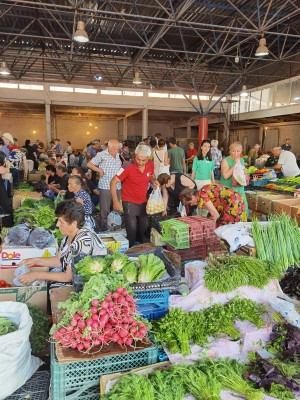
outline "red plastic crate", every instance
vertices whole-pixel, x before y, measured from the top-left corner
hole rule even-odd
[[[189,249],[179,250],[174,249],[171,245],[167,245],[167,250],[171,251],[179,255],[180,256],[182,261],[196,259],[201,259],[206,257],[207,255],[207,247],[205,243],[200,245],[199,245]]]
[[[190,244],[190,248],[196,247],[206,243],[206,239],[212,236],[216,227],[214,221],[209,218],[201,216],[192,216],[190,217],[182,217],[177,219],[188,224],[189,228]]]

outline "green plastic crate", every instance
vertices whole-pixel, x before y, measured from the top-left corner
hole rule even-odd
[[[162,229],[162,240],[164,241],[176,249],[186,249],[190,248],[189,229],[189,225],[184,222],[180,221],[176,219],[171,219],[169,220],[160,222]]]
[[[50,396],[51,400],[95,400],[99,400],[99,382],[100,376],[117,372],[125,371],[152,364],[157,362],[158,354],[158,348],[154,343],[152,347],[144,349],[112,356],[107,356],[89,361],[85,361],[62,364],[57,361],[54,342],[51,342],[51,377]]]

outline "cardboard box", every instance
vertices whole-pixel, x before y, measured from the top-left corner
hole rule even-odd
[[[39,181],[40,181],[41,175],[45,174],[45,172],[41,171],[35,171],[37,172],[32,172],[28,174],[28,181],[36,183]]]
[[[298,221],[299,216],[298,218],[298,214],[300,214],[300,205],[296,205],[298,206],[292,206],[291,209],[291,218],[296,218]]]
[[[253,191],[247,191],[245,192],[248,204],[248,208],[251,210],[257,210],[258,197],[258,193]]]
[[[272,194],[267,194],[263,193],[265,194],[259,195],[258,199],[257,210],[264,214],[270,214],[274,212],[273,207],[273,202],[277,200],[292,199],[292,197],[288,195]]]
[[[110,237],[113,234],[119,234],[125,236],[123,237],[127,237],[127,233],[126,230],[127,229],[122,228],[118,229],[111,231],[100,232],[98,235],[101,239],[106,237]]]
[[[157,246],[165,246],[166,244],[167,243],[162,240],[162,236],[155,228],[151,228],[150,237],[150,242],[156,245]]]
[[[281,200],[277,200],[272,203],[274,203],[273,208],[273,212],[279,214],[282,212],[286,213],[286,214],[291,216],[292,207],[296,206],[300,206],[300,199],[298,198],[289,198],[291,199]]]
[[[247,246],[242,246],[236,250],[236,254],[238,255],[245,256],[251,256],[256,257],[256,249],[257,248],[246,245]]]
[[[44,249],[40,249],[29,246],[11,246],[3,245],[1,255],[1,262],[2,268],[6,268],[17,267],[20,261],[27,258],[38,257],[49,257],[57,255],[57,241],[55,244]]]
[[[42,194],[37,192],[31,191],[25,192],[27,191],[15,191],[13,197],[13,201],[12,205],[13,209],[15,209],[21,205],[22,201],[23,200],[21,199],[30,198],[34,200],[38,200],[42,199]]]
[[[46,284],[41,286],[14,287],[8,288],[0,288],[0,301],[15,301],[25,303],[29,303],[37,306],[41,308],[46,315],[47,311],[47,288]],[[15,268],[0,268],[0,278],[13,285],[14,273]],[[48,268],[40,267],[31,267],[39,270],[48,271]]]
[[[129,242],[123,235],[119,234],[111,233],[110,236],[106,237],[102,237],[98,235],[107,248],[111,250],[113,252],[118,251],[123,253],[124,252],[129,249]]]

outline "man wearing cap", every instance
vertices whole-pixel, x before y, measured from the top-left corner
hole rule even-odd
[[[249,151],[248,156],[248,166],[253,166],[255,165],[255,161],[258,157],[258,152],[260,148],[260,146],[259,144],[255,144],[251,150]]]

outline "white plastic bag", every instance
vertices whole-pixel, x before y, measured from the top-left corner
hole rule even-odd
[[[122,219],[119,213],[115,211],[111,211],[108,215],[107,220],[107,222],[109,229],[117,226],[121,226],[122,222]]]
[[[181,217],[185,217],[187,216],[186,209],[185,205],[180,202],[178,207],[177,210],[180,213]]]
[[[42,362],[39,358],[31,356],[31,348],[29,340],[30,330],[31,332],[32,322],[27,305],[23,303],[8,301],[6,302],[0,302],[0,316],[8,318],[18,325],[18,330],[0,337],[0,400],[3,400],[23,385],[34,373],[42,363]]]
[[[164,203],[163,200],[161,193],[160,188],[157,188],[151,193],[147,202],[146,209],[147,214],[151,215],[159,213],[164,211],[165,209]]]
[[[233,170],[233,174],[232,185],[235,186],[247,186],[248,183],[247,180],[245,169],[243,165],[242,165],[240,161],[238,161],[235,165]]]

